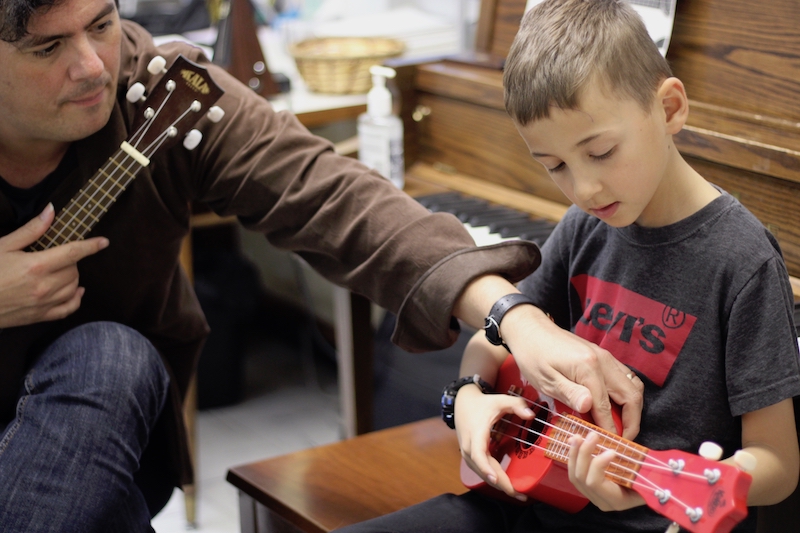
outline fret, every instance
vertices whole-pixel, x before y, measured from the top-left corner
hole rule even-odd
[[[105,213],[107,210],[107,206],[98,202],[98,201],[93,198],[93,196],[89,195],[88,197],[87,195],[87,200],[92,203],[99,209],[103,212]],[[101,188],[100,192],[103,192]]]
[[[135,177],[135,174],[130,173],[126,168],[122,167],[120,163],[119,163],[113,159],[110,159],[110,163],[115,165],[132,179]]]
[[[112,195],[110,195],[102,188],[98,188],[99,192],[100,192],[107,197],[110,201],[109,205],[115,201],[116,201],[116,197]],[[105,169],[100,169],[99,172],[100,173],[105,177],[112,180],[111,175],[110,175],[105,172]]]

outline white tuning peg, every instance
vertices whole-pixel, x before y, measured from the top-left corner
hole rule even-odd
[[[672,522],[665,532],[666,533],[679,533],[680,529],[680,525],[676,522]]]
[[[197,147],[202,139],[202,133],[196,129],[193,129],[187,133],[184,139],[183,144],[186,149],[192,150]]]
[[[739,450],[734,454],[733,458],[735,463],[742,471],[746,472],[750,472],[754,470],[757,464],[757,460],[755,456],[750,453],[743,450]]]
[[[707,441],[701,444],[698,454],[702,457],[708,460],[714,461],[718,461],[722,457],[723,449],[717,444],[713,442]]]
[[[165,71],[166,60],[161,56],[155,56],[148,64],[147,69],[149,73],[155,75],[161,73]]]
[[[129,88],[126,94],[126,98],[129,102],[134,103],[141,101],[144,97],[145,87],[142,83],[136,82]]]
[[[208,109],[207,116],[211,122],[216,123],[220,121],[223,117],[225,113],[223,109],[216,105]]]

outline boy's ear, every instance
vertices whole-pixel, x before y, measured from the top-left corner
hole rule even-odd
[[[684,126],[688,117],[689,106],[684,85],[678,78],[673,77],[669,77],[662,82],[657,92],[657,100],[662,107],[666,122],[667,129],[669,134],[677,134]]]

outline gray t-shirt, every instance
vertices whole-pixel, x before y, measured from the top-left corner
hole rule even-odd
[[[725,193],[689,218],[662,228],[627,227],[614,228],[572,206],[542,249],[543,263],[537,271],[520,283],[519,288],[553,317],[557,324],[605,348],[636,372],[646,385],[639,443],[654,450],[679,449],[696,454],[702,441],[713,441],[723,447],[726,458],[741,447],[741,415],[800,394],[800,367],[793,318],[793,296],[778,244],[762,224],[733,197]],[[664,531],[669,522],[643,506],[626,512],[605,513],[590,505],[575,516],[536,504],[531,510],[547,531],[566,527],[568,531]],[[738,531],[754,530],[753,513]]]

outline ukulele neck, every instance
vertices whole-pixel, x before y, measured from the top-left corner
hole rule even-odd
[[[61,211],[45,234],[28,248],[32,251],[39,251],[82,239],[90,232],[134,179],[143,164],[120,147],[109,160],[79,191]]]
[[[640,468],[650,450],[645,447],[623,438],[572,415],[558,416],[554,424],[544,455],[565,465],[568,461],[570,447],[568,440],[573,436],[579,436],[584,438],[591,433],[596,433],[601,437],[598,446],[600,451],[611,450],[617,453],[606,471],[606,478],[626,488],[631,488]]]

